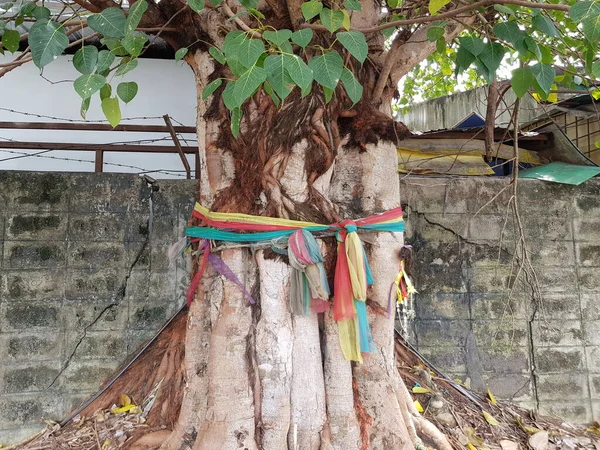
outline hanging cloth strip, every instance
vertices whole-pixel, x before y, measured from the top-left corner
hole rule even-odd
[[[316,312],[326,311],[329,307],[328,300],[330,293],[323,264],[324,260],[319,247],[312,233],[335,232],[338,243],[334,282],[333,316],[338,323],[340,342],[345,359],[362,362],[362,354],[375,350],[368,322],[366,309],[367,287],[374,283],[363,245],[356,231],[404,232],[401,207],[383,213],[352,221],[345,221],[329,225],[244,214],[212,212],[197,203],[191,215],[200,220],[202,226],[191,226],[186,229],[186,236],[190,239],[201,242],[202,259],[198,270],[187,292],[189,303],[195,294],[208,261],[223,275],[238,285],[253,302],[247,291],[223,261],[210,254],[210,241],[245,243],[271,242],[283,238],[288,238],[288,255],[292,269],[290,303],[292,312],[307,315],[311,309]]]

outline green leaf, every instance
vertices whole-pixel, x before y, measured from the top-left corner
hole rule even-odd
[[[91,45],[86,45],[79,49],[75,54],[73,58],[73,64],[77,71],[83,74],[89,74],[93,72],[96,67],[98,60],[98,50],[95,46]]]
[[[146,0],[136,0],[135,3],[131,4],[129,10],[126,22],[126,32],[128,33],[134,31],[139,25],[142,18],[148,7],[148,4]]]
[[[597,16],[600,12],[600,5],[595,1],[577,1],[569,8],[569,17],[576,23],[582,23],[586,18]]]
[[[101,101],[111,96],[112,94],[112,88],[110,84],[106,83],[100,90],[99,94],[100,98]]]
[[[550,65],[546,64],[538,64],[531,66],[531,70],[535,80],[543,92],[548,95],[552,85],[554,83],[555,71],[554,67]]]
[[[396,28],[394,27],[388,27],[390,28],[386,28],[380,31],[383,36],[387,39],[388,39],[393,35],[396,30]]]
[[[23,15],[19,15],[16,19],[14,23],[14,26],[17,27],[24,23],[24,17]]]
[[[465,36],[458,39],[461,47],[470,52],[472,55],[477,56],[485,49],[485,44],[481,38],[470,36]]]
[[[123,38],[121,42],[123,46],[127,51],[132,56],[136,57],[140,55],[142,51],[144,46],[148,40],[148,36],[144,33],[135,31],[128,34]]]
[[[239,108],[234,108],[231,112],[231,127],[232,135],[236,138],[238,137],[240,130],[240,126],[242,115],[242,113],[241,108],[237,107]]]
[[[218,62],[221,64],[225,64],[226,63],[226,59],[224,54],[216,47],[210,47],[209,50],[210,55]]]
[[[222,95],[222,99],[226,107],[230,110],[232,110],[241,106],[241,103],[237,102],[233,92],[235,88],[235,82],[230,81],[226,85],[223,91]]]
[[[538,47],[540,51],[542,56],[541,61],[542,63],[551,64],[554,62],[554,56],[553,49],[546,45],[538,44]]]
[[[267,40],[278,46],[285,42],[289,41],[292,36],[292,31],[288,29],[283,29],[275,31],[263,31],[263,37]]]
[[[446,53],[446,41],[444,37],[440,37],[436,42],[436,51],[441,54],[445,55]]]
[[[14,30],[6,30],[2,37],[2,44],[5,49],[12,53],[18,50],[20,41],[20,35],[18,31]]]
[[[541,14],[534,17],[532,21],[532,26],[539,31],[550,37],[555,37],[559,35],[554,24],[553,21],[544,15]]]
[[[509,21],[507,22],[500,22],[493,26],[493,30],[494,34],[500,39],[510,43],[514,43],[517,38],[521,33],[521,31],[516,21]]]
[[[264,62],[264,68],[267,73],[267,79],[270,84],[279,97],[283,100],[290,94],[291,90],[288,86],[288,78],[284,64],[285,58],[283,54],[279,54],[277,55],[271,55],[266,58]]]
[[[120,64],[115,73],[118,76],[124,75],[137,67],[138,63],[137,59],[129,58],[123,58]]]
[[[391,9],[395,8],[400,4],[400,0],[387,0],[387,4]]]
[[[303,92],[309,88],[310,88],[313,81],[313,72],[298,55],[284,55],[284,66],[288,74],[295,84],[298,85]]]
[[[258,5],[258,0],[239,0],[242,5],[247,8],[256,8]]]
[[[351,71],[345,67],[342,72],[341,80],[348,95],[351,100],[355,105],[361,99],[363,92],[363,87],[356,79]]]
[[[238,59],[239,63],[248,68],[252,67],[256,62],[264,51],[264,44],[262,40],[256,39],[247,39],[241,43],[236,54]]]
[[[301,10],[305,20],[309,21],[310,20],[321,13],[323,6],[322,1],[312,0],[311,1],[303,3],[301,7]]]
[[[328,30],[332,33],[339,29],[342,25],[344,20],[344,15],[341,11],[337,10],[332,10],[328,8],[323,8],[320,14],[320,19],[323,25]]]
[[[48,8],[40,6],[36,6],[32,11],[31,14],[36,20],[41,21],[47,20],[51,17],[51,12]]]
[[[437,13],[439,11],[445,6],[450,3],[450,0],[430,0],[429,3],[429,10],[432,15]]]
[[[591,70],[593,75],[596,79],[599,79],[600,77],[600,60],[593,62]]]
[[[327,105],[331,100],[333,96],[334,90],[328,88],[324,86],[322,86],[323,91],[325,96],[325,101]]]
[[[344,18],[342,22],[342,27],[348,31],[350,30],[351,26],[351,19],[349,14],[347,10],[343,9],[345,10],[342,10],[342,15],[343,13]]]
[[[491,43],[486,43],[484,49],[478,57],[488,69],[491,75],[493,76],[500,65],[505,54],[507,50],[504,46],[496,42]]]
[[[268,81],[264,81],[263,88],[266,93],[270,96],[273,102],[276,106],[279,106],[281,102],[273,90]]]
[[[511,15],[515,15],[515,11],[508,7],[504,5],[500,5],[496,4],[498,5],[494,5],[494,9],[498,11],[499,12]]]
[[[113,128],[117,126],[121,120],[121,113],[118,98],[113,97],[102,100],[101,107],[104,114],[106,118],[109,122]]]
[[[427,38],[430,42],[434,42],[443,37],[445,33],[445,29],[441,27],[430,27],[427,31]]]
[[[81,119],[86,119],[86,115],[89,110],[91,99],[91,97],[87,97],[89,98],[83,100],[80,109],[80,116],[83,118]]]
[[[175,54],[175,60],[178,61],[182,60],[188,52],[188,48],[185,47],[179,48]]]
[[[535,56],[537,60],[541,60],[542,58],[542,54],[540,49],[538,45],[534,39],[530,36],[526,36],[523,42],[527,48],[528,52]]]
[[[231,57],[237,58],[237,52],[239,48],[242,44],[247,38],[246,33],[238,30],[234,30],[229,32],[225,37],[223,44],[223,52],[227,59]]]
[[[138,90],[138,86],[136,82],[121,82],[117,87],[117,94],[120,99],[126,104],[130,102],[137,94]]]
[[[354,11],[362,11],[362,7],[359,0],[344,0],[344,6],[347,10]]]
[[[222,83],[222,78],[217,78],[219,79],[214,80],[208,84],[203,88],[201,96],[202,96],[202,100],[205,100],[211,95],[220,87]]]
[[[365,37],[363,33],[358,31],[347,31],[345,32],[340,32],[336,34],[337,38],[342,44],[356,59],[362,63],[364,62],[368,54],[368,46]]]
[[[38,67],[41,68],[51,62],[63,52],[67,48],[69,41],[62,26],[52,21],[38,21],[30,29],[28,40],[31,51],[34,64]]]
[[[302,29],[292,33],[291,40],[297,45],[304,48],[309,44],[313,37],[313,31],[310,29]]]
[[[97,65],[96,69],[98,72],[102,72],[107,69],[109,69],[111,65],[115,59],[115,55],[111,52],[107,50],[102,50],[98,53],[97,60]]]
[[[248,11],[253,15],[261,19],[265,19],[265,17],[263,13],[258,10],[253,8],[249,8]]]
[[[456,54],[455,63],[455,75],[459,74],[468,69],[475,60],[477,58],[471,52],[467,50],[461,45],[458,49]]]
[[[107,46],[114,55],[119,56],[124,56],[129,55],[127,51],[123,46],[120,39],[118,38],[107,37],[101,39],[101,43]]]
[[[81,76],[75,80],[73,86],[75,90],[80,96],[84,100],[100,90],[104,86],[106,82],[106,78],[104,76],[97,74],[86,74]]]
[[[322,55],[311,58],[308,63],[308,67],[312,69],[314,78],[318,83],[332,90],[336,88],[342,73],[343,67],[343,59],[338,53],[330,52]]]
[[[87,24],[93,30],[107,37],[115,37],[119,38],[125,36],[126,26],[126,18],[124,12],[119,8],[108,8],[97,14],[90,15],[87,20]]]
[[[235,83],[233,94],[236,100],[240,105],[255,92],[258,88],[267,78],[267,70],[257,66],[253,66],[245,72]]]
[[[529,66],[524,67],[515,69],[512,73],[511,85],[515,93],[519,98],[526,94],[533,83],[534,77]]]
[[[35,9],[37,3],[33,2],[25,2],[21,7],[19,11],[20,15],[29,16],[31,17],[34,9]]]
[[[204,9],[205,5],[205,4],[204,0],[186,0],[187,5],[194,11],[198,13]]]
[[[583,32],[586,38],[592,42],[600,41],[600,4],[596,3],[595,2],[596,8],[594,8],[595,15],[591,15],[585,18],[582,22],[582,26]]]

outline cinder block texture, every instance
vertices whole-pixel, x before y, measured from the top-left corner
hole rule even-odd
[[[416,319],[412,330],[415,342],[443,371],[476,381],[481,379],[497,396],[539,408],[543,413],[564,415],[568,419],[583,422],[600,419],[600,182],[594,178],[577,187],[524,179],[519,181],[516,196],[517,218],[510,200],[515,191],[504,178],[415,177],[401,178],[400,190],[407,223],[406,242],[413,245],[415,256],[413,275],[416,287]]]
[[[87,398],[144,340],[151,336],[182,305],[188,275],[186,261],[168,261],[167,248],[182,237],[197,194],[196,181],[159,181],[159,191],[152,194],[145,182],[135,175],[0,172],[0,385],[0,444],[11,444],[44,427],[42,417],[60,421],[83,399]]]

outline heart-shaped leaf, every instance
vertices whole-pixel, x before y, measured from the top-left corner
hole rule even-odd
[[[69,44],[69,40],[62,25],[49,20],[50,21],[38,21],[30,28],[28,40],[31,51],[34,64],[38,67],[41,68],[51,62],[63,52]]]
[[[91,45],[86,45],[79,49],[75,54],[73,58],[73,65],[80,73],[84,74],[88,74],[93,73],[95,69],[98,61],[98,50],[95,46]]]
[[[94,14],[88,17],[87,22],[88,26],[93,30],[107,37],[115,37],[119,38],[124,36],[126,31],[126,17],[123,11],[119,8],[108,8],[97,14]]]
[[[117,94],[120,99],[126,104],[130,102],[137,94],[138,90],[138,86],[136,82],[121,82],[117,87]]]
[[[75,80],[73,85],[75,90],[80,96],[84,100],[92,96],[96,92],[100,90],[106,83],[106,79],[104,76],[97,74],[86,74],[81,76]]]
[[[121,113],[118,98],[114,97],[110,97],[112,98],[107,98],[102,101],[101,106],[103,112],[105,116],[113,128],[117,126],[121,119]]]

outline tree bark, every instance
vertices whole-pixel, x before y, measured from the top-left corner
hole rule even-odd
[[[335,321],[330,312],[303,317],[291,313],[289,303],[290,266],[265,250],[231,249],[221,252],[220,256],[258,301],[254,306],[250,304],[236,285],[214,273],[207,274],[191,308],[187,327],[185,368],[186,384],[179,420],[161,449],[262,449],[266,450],[373,449],[387,450],[411,448],[419,442],[413,418],[418,415],[396,368],[394,345],[394,316],[388,313],[388,292],[398,270],[398,254],[403,242],[401,234],[373,233],[368,238],[367,251],[376,284],[369,289],[367,305],[369,320],[377,350],[364,356],[364,364],[347,362],[342,355]],[[399,202],[399,185],[397,181],[396,146],[392,142],[360,143],[347,134],[337,147],[337,155],[312,180],[305,161],[311,158],[311,142],[308,136],[271,156],[262,154],[264,149],[257,149],[257,157],[265,159],[266,174],[274,179],[264,197],[255,198],[265,206],[269,201],[285,199],[282,208],[309,202],[316,196],[326,204],[334,205],[342,219],[355,219],[397,207]],[[234,150],[222,148],[225,126],[208,112],[206,104],[199,100],[198,117],[198,137],[203,178],[200,184],[200,201],[208,207],[220,198],[236,180]],[[198,92],[209,82],[212,64],[206,53],[196,52],[186,58],[195,73]],[[329,131],[338,125],[327,121],[317,108],[310,105],[313,124]],[[335,254],[330,242],[322,247],[330,260]]]

